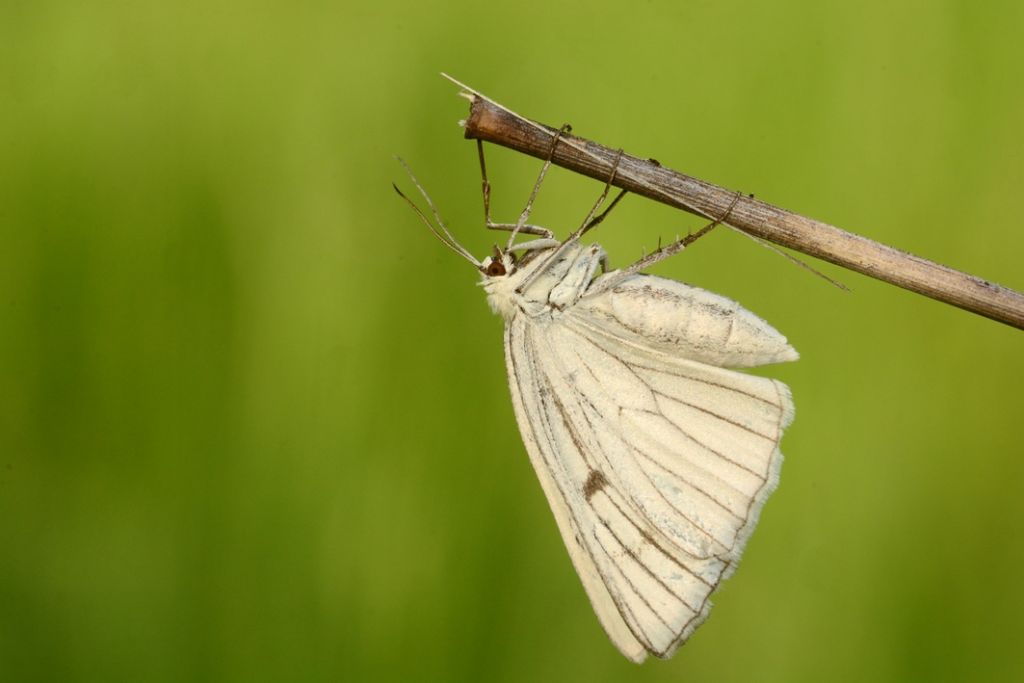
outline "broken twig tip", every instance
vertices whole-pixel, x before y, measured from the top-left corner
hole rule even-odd
[[[462,82],[443,72],[441,72],[441,76],[463,89],[464,93],[462,93],[465,97],[467,92],[473,95],[478,95],[479,93],[474,89]]]

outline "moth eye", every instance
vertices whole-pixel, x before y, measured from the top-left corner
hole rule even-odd
[[[485,273],[491,277],[506,275],[506,270],[503,264],[499,261],[493,261],[485,268]]]

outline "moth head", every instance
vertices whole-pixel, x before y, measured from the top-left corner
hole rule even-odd
[[[495,245],[493,255],[486,258],[480,262],[479,269],[482,274],[487,278],[496,278],[508,276],[514,272],[516,267],[516,261],[515,256],[511,251],[503,250]]]

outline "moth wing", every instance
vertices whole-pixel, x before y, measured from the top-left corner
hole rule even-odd
[[[672,355],[586,324],[587,316],[568,317],[561,323],[540,325],[517,316],[506,330],[507,362],[517,416],[532,461],[558,520],[563,537],[602,624],[620,650],[636,662],[637,644],[657,656],[668,657],[708,615],[710,594],[733,569],[767,496],[775,486],[782,457],[777,444],[793,413],[788,388],[773,380],[750,376]],[[609,598],[619,617],[609,610]]]
[[[621,274],[616,271],[598,277],[578,302],[566,312],[620,339],[718,367],[752,367],[766,364],[796,360],[799,356],[784,336],[768,323],[733,300],[694,286],[660,277],[642,274],[632,275],[606,288],[602,284],[603,280],[615,281]]]
[[[541,416],[534,389],[537,385],[534,353],[526,347],[530,341],[525,329],[528,323],[518,317],[505,328],[505,355],[513,407],[524,443],[575,569],[604,630],[622,654],[635,663],[642,663],[647,655],[647,649],[633,634],[623,619],[593,559],[583,542],[583,532],[569,506],[568,492],[561,487],[565,484],[555,480],[551,467],[558,459],[557,449],[550,440],[544,441],[548,434]]]
[[[603,467],[606,477],[628,497],[634,509],[653,524],[676,548],[698,559],[721,558],[731,563],[738,559],[768,496],[776,488],[782,461],[779,445],[783,432],[793,419],[794,410],[789,388],[781,382],[703,363],[623,339],[583,317],[572,317],[551,332],[562,340],[552,346],[571,392],[578,396],[587,425],[595,431],[595,461]]]

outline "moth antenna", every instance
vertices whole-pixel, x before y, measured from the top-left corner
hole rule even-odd
[[[466,250],[451,234],[446,227],[429,195],[419,182],[406,162],[398,156],[394,157],[403,167],[414,185],[424,198],[432,212],[434,217],[444,236],[438,231],[418,206],[399,189],[396,184],[392,183],[393,187],[400,197],[405,200],[435,236],[450,249],[464,258],[478,268],[482,264]]]

